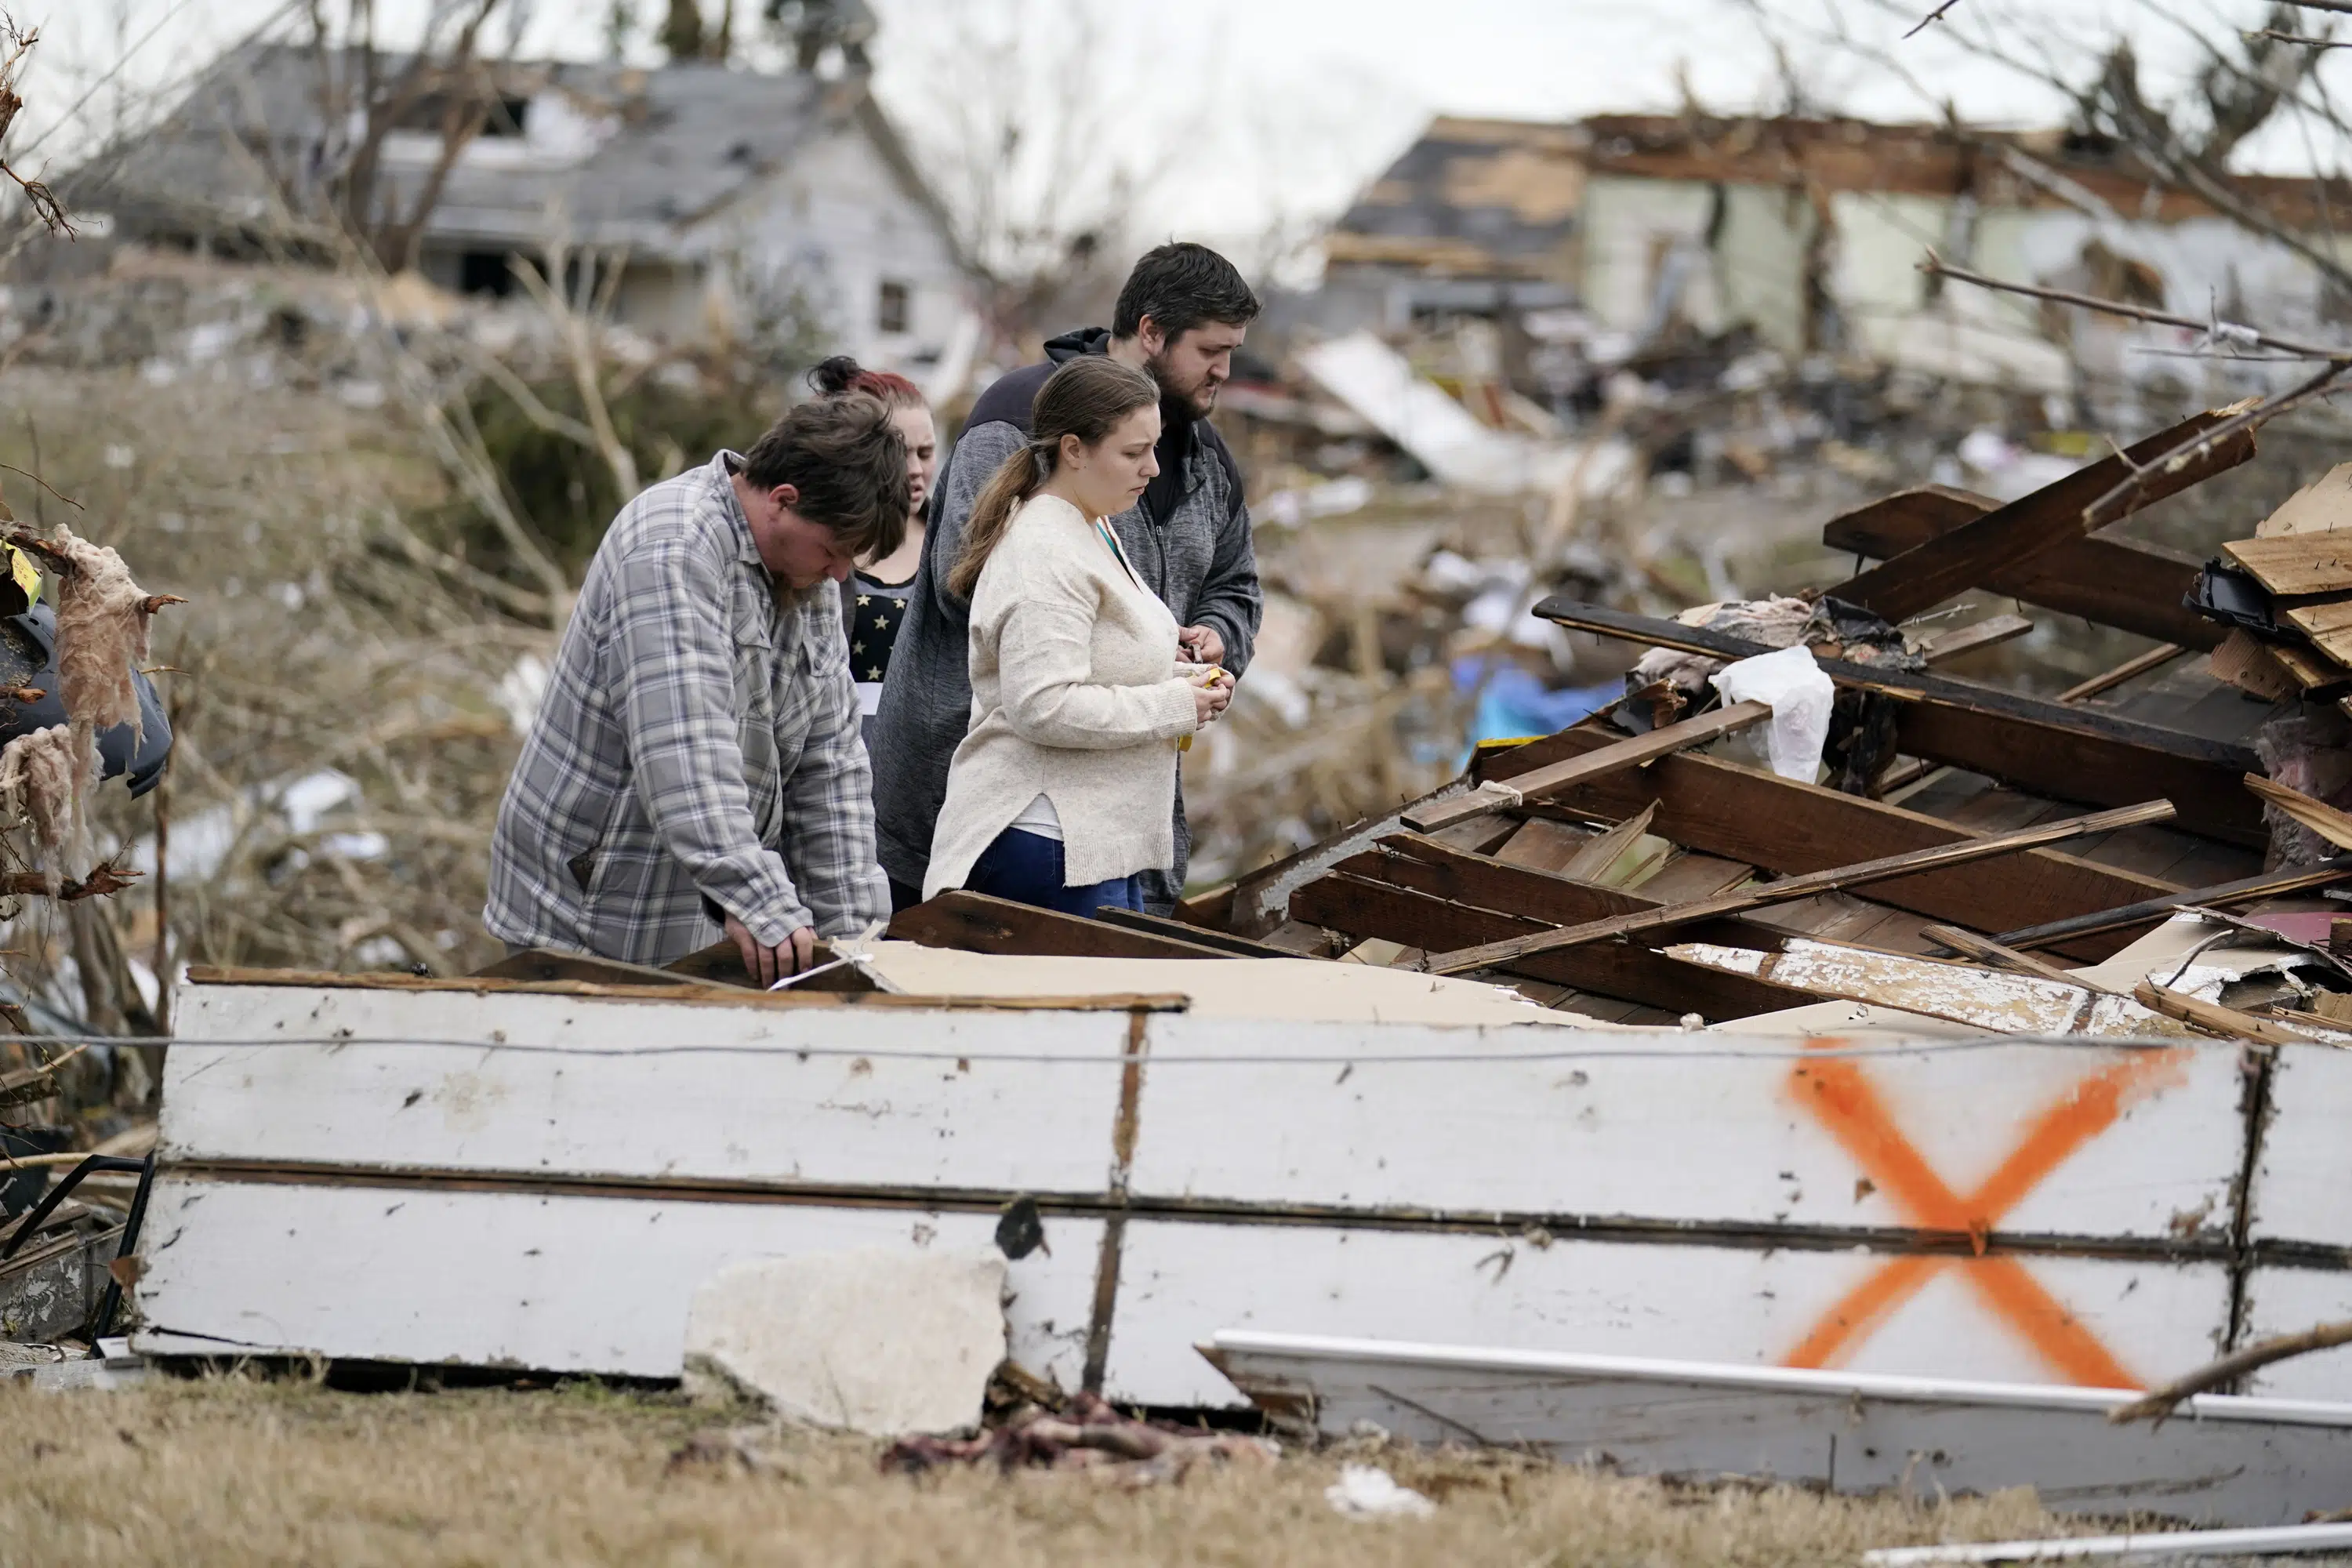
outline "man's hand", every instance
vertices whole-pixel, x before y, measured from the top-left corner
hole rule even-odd
[[[1203,624],[1181,628],[1179,635],[1179,645],[1192,662],[1205,665],[1223,665],[1225,649],[1221,635],[1213,628]]]
[[[770,988],[780,979],[793,975],[811,966],[815,933],[812,928],[804,926],[793,931],[785,942],[772,947],[762,944],[730,913],[724,921],[725,935],[736,944],[745,968],[761,988]]]

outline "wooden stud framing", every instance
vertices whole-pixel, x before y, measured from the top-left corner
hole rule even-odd
[[[1905,620],[1974,586],[1996,568],[2018,570],[2066,542],[2249,459],[2256,449],[2251,429],[2235,434],[2206,452],[2153,470],[2110,514],[2086,518],[2086,510],[2133,474],[2170,457],[2188,441],[2234,416],[2235,410],[2206,411],[1969,522],[1963,522],[1827,591],[1893,621]]]
[[[2047,552],[2020,563],[1996,562],[1971,585],[2046,609],[2196,649],[2208,649],[2219,644],[2224,629],[2189,610],[2182,603],[2200,567],[2197,556],[2155,545],[2095,534],[2063,540]],[[1929,485],[1896,493],[1833,520],[1823,531],[1823,544],[1882,560],[1895,556],[2000,508],[1998,501],[1962,490]]]

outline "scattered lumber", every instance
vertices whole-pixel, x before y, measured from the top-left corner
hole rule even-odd
[[[965,890],[952,890],[896,914],[886,933],[889,938],[929,946],[990,953],[1136,958],[1226,959],[1235,955],[1192,937],[1179,938],[1066,914]]]
[[[2135,987],[2134,997],[2144,1006],[2223,1037],[2250,1039],[2271,1045],[2304,1045],[2320,1043],[2315,1037],[2216,1003],[2209,1002],[2148,979]]]
[[[2352,856],[2337,857],[2315,866],[2267,873],[2194,889],[2186,889],[2099,911],[2001,932],[1993,940],[2017,949],[2053,947],[2087,937],[2120,931],[2161,919],[2179,910],[2195,907],[2226,908],[2324,889],[2352,879]]]
[[[1910,853],[1741,889],[1711,899],[1596,921],[1552,933],[1429,955],[1419,966],[1433,973],[1451,974],[1496,964],[1529,952],[1547,952],[1730,914],[1895,878],[1919,870],[1968,864],[2044,844],[2173,817],[2171,803],[2153,800],[2131,806]]]
[[[2218,644],[2221,631],[2181,604],[2197,576],[2200,562],[2192,555],[2138,542],[2095,534],[2063,538],[2047,552],[2021,562],[1994,562],[1973,585],[2038,607],[2201,650]],[[1926,486],[1895,493],[1832,521],[1823,530],[1823,544],[1880,560],[1892,558],[1999,509],[1999,501],[1943,486]]]
[[[1679,1016],[1694,1011],[1715,1022],[1774,1012],[1811,1003],[1814,997],[1795,988],[1690,964],[1633,944],[1601,944],[1557,952],[1536,954],[1498,966],[1507,973],[1593,994],[1657,1007]],[[1301,887],[1291,897],[1296,918],[1360,937],[1380,937],[1412,947],[1470,945],[1559,929],[1529,917],[1481,909],[1355,872],[1329,872]],[[1391,865],[1390,875],[1411,875]]]
[[[1948,925],[1925,927],[1921,934],[1970,959],[2063,984],[2077,986],[2111,995],[2120,994],[2079,973],[2072,973],[1990,938]]]
[[[1401,814],[1405,827],[1424,834],[1556,793],[1580,782],[1647,763],[1658,758],[1752,728],[1771,717],[1769,704],[1745,700],[1514,776],[1508,782],[1490,778],[1469,793],[1430,804],[1416,804]]]
[[[1877,692],[1901,700],[1895,748],[1905,754],[1967,768],[2056,798],[2109,806],[2154,793],[2172,800],[2184,826],[2210,837],[2256,847],[2265,842],[2258,812],[2240,784],[2243,773],[2259,770],[2259,760],[2245,747],[1944,677],[1822,658],[1819,666],[1841,688]],[[1738,659],[1774,651],[1761,644],[1702,628],[1552,596],[1537,605],[1535,614],[1576,629],[1715,658]]]
[[[2284,612],[2288,622],[2310,638],[2315,647],[2339,664],[2352,665],[2352,598],[2290,608]]]
[[[1559,796],[1559,807],[1599,821],[1623,821],[1654,808],[1649,830],[1685,847],[1786,876],[1961,841],[1974,836],[1970,830],[1932,816],[1714,758],[1681,753],[1659,760],[1637,774],[1620,773],[1574,785]],[[1957,871],[1929,872],[1876,885],[1869,896],[1877,902],[1979,931],[2009,931],[2136,904],[2180,891],[2177,885],[2043,847]],[[1607,732],[1572,729],[1489,757],[1486,772],[1506,777],[1609,743]],[[2110,955],[2129,940],[2121,928],[2106,928],[2057,943],[2068,956],[2094,962]]]
[[[2014,571],[2065,543],[2252,458],[2255,447],[2252,430],[2237,433],[2200,454],[2172,458],[2183,444],[2236,416],[2239,408],[2204,412],[2022,498],[1942,532],[1827,591],[1833,595],[1867,608],[1891,622],[1901,622],[1976,585],[1996,567]],[[2174,458],[2145,478],[2108,515],[2088,516],[2089,509],[2136,474],[2166,458]]]

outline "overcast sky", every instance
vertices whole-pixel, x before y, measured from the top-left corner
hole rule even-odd
[[[2063,117],[2063,102],[2027,76],[1971,57],[1957,39],[1986,34],[2081,74],[2099,40],[2127,32],[2158,85],[2178,84],[2193,27],[2218,37],[2263,23],[2261,0],[1961,0],[1951,19],[1906,42],[1898,37],[1927,0],[874,0],[882,17],[877,89],[902,123],[937,125],[938,95],[972,89],[953,74],[951,41],[974,15],[1020,16],[1032,35],[1066,34],[1083,12],[1095,17],[1120,154],[1175,171],[1153,196],[1151,230],[1235,235],[1334,212],[1436,112],[1563,119],[1598,111],[1675,108],[1684,80],[1709,106],[1740,110],[1778,103],[1783,89],[1771,40],[1778,38],[1796,80],[1815,101],[1888,121],[1937,116],[1945,95],[1969,119],[2021,124]],[[63,155],[280,7],[274,0],[14,0],[19,19],[43,27],[47,70],[29,95],[37,132],[89,92],[89,100],[38,150]],[[524,53],[592,58],[602,52],[607,0],[527,0]],[[2253,161],[2280,170],[2340,165],[2344,150],[2282,132],[2254,147]],[[432,0],[378,0],[390,34],[414,28]],[[1826,41],[1840,28],[1885,57],[1876,61]],[[89,85],[128,47],[131,64],[111,83]],[[1037,95],[1086,89],[1042,79],[1019,89]],[[637,10],[652,17],[667,0],[637,0]],[[1041,35],[1036,58],[1059,58]]]

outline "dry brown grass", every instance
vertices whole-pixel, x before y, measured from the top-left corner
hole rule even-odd
[[[1791,1565],[1853,1562],[1864,1546],[2063,1531],[2026,1492],[1938,1505],[1825,1499],[1790,1489],[1692,1490],[1596,1476],[1509,1456],[1386,1451],[1371,1457],[1440,1501],[1435,1519],[1360,1523],[1336,1517],[1322,1500],[1341,1456],[1294,1456],[1275,1466],[1195,1471],[1180,1485],[1129,1491],[1091,1474],[960,1472],[913,1479],[877,1473],[875,1444],[800,1432],[772,1438],[773,1471],[668,1464],[680,1441],[712,1419],[673,1397],[614,1394],[594,1387],[354,1395],[297,1384],[223,1379],[68,1396],[0,1390],[0,1564],[493,1563],[512,1568],[545,1563],[1266,1563],[1289,1568],[1415,1563]]]

